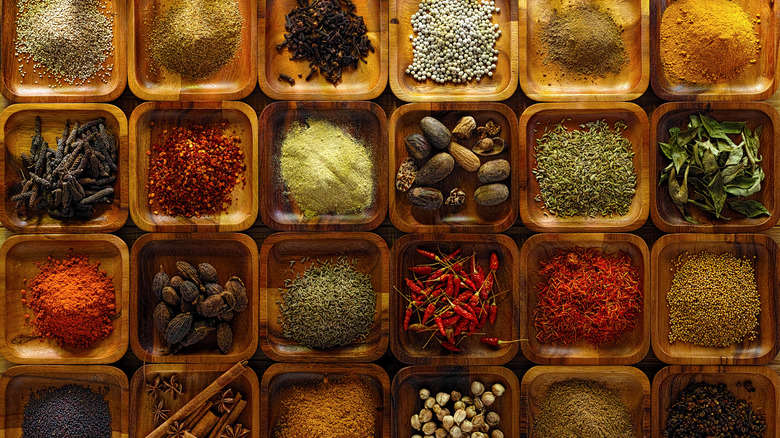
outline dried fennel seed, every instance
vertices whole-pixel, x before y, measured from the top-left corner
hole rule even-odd
[[[350,262],[343,258],[334,262],[330,261],[319,262],[319,267],[312,263],[303,273],[285,281],[285,289],[282,295],[282,301],[279,305],[282,316],[281,320],[284,336],[311,348],[328,348],[344,346],[363,339],[369,334],[374,318],[376,297],[369,274],[364,274],[356,270],[357,260]]]
[[[750,341],[756,340],[760,307],[760,296],[756,285],[753,261],[747,258],[739,258],[730,253],[716,255],[704,252],[691,256],[686,253],[681,254],[674,263],[674,276],[667,298],[670,314],[670,327],[669,342],[680,341],[702,346],[717,347],[726,347],[732,344],[741,342],[746,338]]]
[[[636,191],[637,176],[633,164],[634,153],[630,141],[621,134],[627,125],[619,120],[611,130],[604,119],[579,125],[582,130],[568,130],[561,121],[551,129],[547,128],[535,147],[535,157],[537,164],[533,171],[540,188],[540,196],[536,196],[551,213],[561,217],[581,216],[586,217],[622,215],[627,214]]]

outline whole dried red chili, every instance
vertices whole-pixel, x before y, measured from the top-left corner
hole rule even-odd
[[[518,339],[507,341],[500,340],[499,338],[493,337],[483,337],[479,340],[484,344],[497,347],[505,344],[517,342],[524,340],[525,339]]]
[[[438,256],[434,253],[429,251],[423,250],[418,248],[416,251],[421,255],[431,260],[438,261]]]
[[[431,266],[413,266],[408,268],[410,271],[416,274],[421,275],[427,275],[431,273],[433,269]]]
[[[409,328],[409,325],[413,311],[411,304],[410,305],[406,311],[403,323],[404,329],[406,332]]]
[[[494,252],[495,253],[491,253],[490,260],[490,266],[489,266],[491,271],[497,271],[497,270],[499,266],[498,257],[496,253]]]
[[[461,350],[452,343],[448,341],[442,341],[441,343],[442,347],[450,351],[456,352],[460,352]]]
[[[441,317],[436,317],[434,320],[437,327],[438,328],[441,335],[446,337],[447,335],[445,331],[445,327],[444,325]]]

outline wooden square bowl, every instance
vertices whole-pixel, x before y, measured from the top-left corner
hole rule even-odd
[[[258,251],[254,240],[244,234],[222,233],[175,234],[171,233],[149,233],[136,240],[131,250],[131,279],[132,297],[130,311],[133,316],[130,321],[131,347],[136,356],[145,362],[158,363],[233,363],[251,357],[257,349],[259,297],[257,288],[258,280]],[[159,302],[151,290],[152,280],[161,268],[171,277],[177,274],[176,261],[185,261],[195,266],[201,263],[209,263],[216,269],[220,285],[224,285],[230,277],[237,276],[244,282],[249,300],[248,306],[243,312],[237,313],[230,323],[233,333],[233,344],[228,354],[222,354],[211,336],[197,345],[185,348],[175,355],[165,354],[166,341],[153,325],[153,310]]]
[[[498,103],[484,103],[477,105],[466,103],[414,103],[404,105],[393,112],[390,122],[390,160],[389,165],[390,217],[394,226],[407,233],[422,232],[445,233],[449,232],[472,233],[478,232],[493,233],[505,231],[516,222],[520,175],[519,164],[522,152],[518,145],[518,132],[515,113],[508,106]],[[504,151],[496,155],[479,157],[482,164],[497,159],[509,160],[511,169],[509,178],[501,182],[510,188],[510,198],[497,206],[479,206],[473,199],[474,191],[483,184],[478,181],[477,172],[468,172],[458,165],[445,179],[430,186],[440,190],[446,199],[452,189],[459,188],[467,194],[465,203],[458,207],[444,205],[435,211],[414,207],[408,200],[407,193],[396,190],[395,180],[397,171],[402,162],[409,156],[404,144],[405,137],[412,134],[421,134],[420,121],[427,116],[435,117],[449,129],[454,128],[462,116],[473,116],[480,127],[491,120],[501,126],[500,136],[507,143]],[[462,144],[471,149],[476,138]],[[442,151],[434,149],[431,155]],[[417,160],[419,166],[425,160]]]
[[[686,232],[718,233],[739,232],[758,232],[770,229],[777,224],[780,213],[778,197],[779,189],[775,187],[780,168],[780,160],[775,151],[775,143],[780,140],[780,116],[775,108],[763,102],[672,102],[659,106],[652,115],[650,146],[650,211],[653,223],[662,231],[667,233]],[[730,210],[727,203],[723,209],[723,214],[731,219],[715,219],[692,204],[688,204],[688,213],[700,223],[694,224],[687,222],[672,202],[667,185],[659,186],[661,171],[671,162],[663,155],[658,142],[668,142],[670,138],[669,129],[676,127],[684,130],[689,121],[689,117],[699,113],[715,118],[718,122],[729,121],[746,121],[748,128],[752,131],[760,125],[763,126],[760,142],[759,152],[763,159],[760,164],[765,175],[760,191],[748,198],[761,202],[771,215],[750,218]],[[692,187],[688,194],[692,196]]]
[[[554,11],[564,5],[553,0],[520,0],[520,54],[521,60],[519,77],[522,90],[529,98],[539,101],[627,101],[636,99],[646,91],[650,77],[650,55],[648,44],[650,22],[649,17],[649,0],[608,0],[599,3],[610,11],[616,22],[622,29],[621,37],[628,56],[628,62],[618,74],[609,74],[602,78],[596,77],[578,78],[564,72],[556,63],[547,62],[547,49],[540,39],[540,34],[551,18]]]
[[[373,393],[373,398],[361,401],[374,407],[374,417],[375,431],[372,436],[376,438],[389,438],[391,434],[390,415],[390,380],[385,370],[374,364],[308,364],[276,363],[266,370],[262,377],[261,388],[261,407],[260,422],[262,426],[260,438],[275,438],[273,430],[280,417],[284,413],[281,398],[290,390],[295,387],[309,387],[321,382],[325,379],[334,380],[351,375],[363,380]]]
[[[0,248],[0,314],[5,315],[0,326],[0,354],[10,362],[24,364],[106,364],[115,362],[124,356],[127,350],[129,331],[129,256],[126,244],[116,236],[104,234],[88,235],[17,235],[9,237]],[[23,304],[21,290],[26,288],[26,281],[32,280],[40,271],[35,262],[45,263],[49,256],[59,259],[65,258],[71,249],[76,253],[87,253],[91,265],[99,261],[101,270],[105,270],[111,278],[115,289],[116,318],[111,335],[87,348],[62,347],[53,339],[24,339],[33,333],[33,328],[25,318],[26,313],[33,316],[30,308]]]
[[[531,236],[523,245],[520,252],[520,297],[523,320],[520,337],[529,341],[521,343],[523,355],[535,363],[558,365],[626,365],[639,362],[646,356],[650,346],[650,263],[649,250],[645,242],[634,234],[611,234],[583,233],[581,234],[539,234]],[[579,342],[568,345],[540,343],[537,339],[537,332],[534,322],[534,311],[537,305],[538,293],[536,285],[545,278],[538,273],[541,262],[545,262],[554,256],[559,249],[564,250],[577,248],[597,248],[605,254],[623,252],[629,256],[633,266],[638,273],[643,296],[642,311],[639,315],[636,327],[630,332],[623,335],[613,344],[596,345],[586,342]]]
[[[725,384],[730,392],[737,398],[747,400],[754,410],[759,409],[764,414],[767,427],[764,431],[764,436],[769,437],[777,436],[778,430],[777,418],[780,405],[780,379],[775,371],[767,367],[739,366],[686,366],[672,365],[662,369],[654,376],[652,384],[652,398],[653,402],[652,415],[652,438],[663,438],[662,432],[666,427],[668,416],[668,410],[676,400],[678,393],[686,388],[689,384],[697,382],[706,382],[714,385]],[[746,380],[753,384],[754,391],[748,391],[743,384]]]
[[[178,375],[178,380],[182,385],[183,393],[173,400],[169,394],[164,394],[155,401],[164,401],[165,409],[170,409],[169,416],[174,414],[230,368],[229,364],[213,364],[192,363],[188,364],[151,364],[140,367],[135,372],[130,383],[130,394],[129,409],[131,413],[130,420],[130,437],[144,437],[156,429],[151,412],[154,400],[146,392],[146,383],[152,380],[156,375],[167,378],[174,374]],[[260,414],[260,388],[258,378],[254,371],[248,368],[225,387],[241,393],[242,399],[248,403],[234,424],[240,424],[251,431],[247,438],[259,438],[261,434],[261,425],[258,421]]]
[[[146,102],[135,108],[130,119],[130,173],[135,176],[130,180],[130,213],[134,223],[144,231],[161,232],[190,232],[241,231],[247,229],[256,221],[258,209],[258,189],[257,182],[258,166],[257,115],[250,106],[242,102],[212,102],[196,103],[174,102]],[[226,120],[230,125],[224,133],[237,135],[241,141],[238,145],[244,154],[245,172],[245,185],[238,184],[233,190],[232,203],[226,211],[213,215],[204,215],[197,217],[168,216],[161,212],[157,213],[150,206],[146,184],[149,177],[150,152],[154,144],[162,142],[164,133],[172,127],[187,127],[197,124],[205,125],[219,123]]]
[[[497,382],[506,388],[504,394],[496,399],[490,410],[498,413],[501,421],[495,428],[501,430],[506,437],[519,437],[520,433],[517,415],[520,409],[520,387],[517,376],[507,368],[496,366],[412,366],[401,369],[395,376],[392,383],[392,398],[393,438],[402,438],[422,433],[411,427],[410,420],[413,415],[419,413],[424,407],[419,395],[420,389],[428,389],[432,398],[439,392],[459,391],[464,396],[471,395],[470,388],[472,382],[480,381],[488,391]],[[448,406],[452,411],[452,401]]]
[[[275,361],[288,362],[370,362],[378,359],[385,353],[388,343],[389,261],[389,250],[384,240],[375,234],[358,232],[324,233],[290,233],[275,233],[263,241],[260,253],[260,265],[262,269],[260,280],[261,299],[260,308],[260,346],[265,355]],[[371,281],[376,297],[376,311],[371,329],[365,340],[342,347],[327,349],[314,349],[301,345],[294,340],[285,338],[280,320],[281,315],[278,303],[282,298],[286,280],[295,278],[316,260],[335,261],[343,256],[349,261],[357,260],[356,270],[371,275]]]
[[[387,210],[387,119],[384,110],[374,102],[276,102],[267,106],[260,116],[260,139],[263,168],[260,174],[260,186],[266,190],[260,214],[265,225],[277,231],[367,231],[378,227],[384,220]],[[300,206],[290,195],[281,173],[280,162],[282,143],[294,123],[310,120],[325,120],[337,126],[364,145],[371,155],[373,164],[374,198],[372,204],[361,212],[346,214],[328,214],[307,218]],[[312,173],[311,178],[319,176]]]
[[[538,232],[623,232],[636,230],[646,223],[649,213],[649,205],[648,194],[650,182],[648,164],[648,148],[649,134],[648,119],[643,109],[632,103],[614,102],[616,103],[579,103],[537,104],[527,108],[520,118],[521,146],[523,152],[521,161],[520,178],[520,214],[523,224],[531,230]],[[633,164],[637,177],[635,195],[625,216],[609,216],[561,218],[542,209],[544,204],[535,200],[540,194],[539,185],[533,172],[536,167],[535,150],[538,141],[544,134],[547,127],[552,127],[561,122],[568,130],[581,129],[579,125],[598,120],[605,120],[612,128],[615,122],[623,121],[627,126],[622,135],[631,142],[634,153]]]
[[[738,0],[734,1],[745,10],[750,18],[754,18],[760,14],[760,24],[753,28],[757,31],[761,47],[756,62],[747,67],[738,78],[716,84],[705,84],[697,85],[678,82],[668,76],[664,70],[660,57],[661,46],[660,35],[662,16],[670,1],[666,0],[650,0],[650,65],[652,89],[660,98],[669,101],[691,100],[708,101],[749,101],[763,100],[773,95],[778,87],[777,53],[780,34],[778,27],[780,20],[780,8],[772,2],[758,2],[750,0]]]
[[[778,286],[777,258],[778,248],[774,240],[767,235],[757,234],[726,235],[722,234],[672,234],[663,236],[655,242],[651,250],[652,318],[652,348],[656,357],[663,362],[671,364],[730,365],[742,365],[765,364],[774,359],[778,352],[778,321],[780,317],[777,300]],[[674,276],[673,264],[682,253],[693,255],[705,250],[715,254],[730,253],[737,257],[753,258],[757,289],[760,296],[760,308],[758,334],[754,341],[744,340],[740,343],[721,348],[699,346],[679,341],[669,343],[670,320],[667,296]]]
[[[627,409],[634,428],[634,437],[649,438],[651,431],[651,399],[650,382],[645,374],[633,367],[623,366],[537,366],[532,368],[523,375],[521,386],[521,432],[529,437],[533,436],[534,419],[539,413],[544,394],[551,384],[570,379],[578,379],[593,380],[615,392]]]
[[[518,339],[520,331],[520,300],[517,282],[519,275],[519,259],[517,246],[513,240],[503,235],[445,234],[407,234],[397,240],[391,249],[392,292],[390,298],[390,343],[392,351],[396,358],[405,364],[446,365],[499,365],[509,362],[520,349],[516,342],[499,348],[486,345],[479,341],[481,337],[496,337],[504,341]],[[487,270],[490,254],[496,252],[499,262],[494,289],[496,295],[502,294],[497,298],[498,314],[494,325],[487,324],[479,330],[481,334],[470,336],[458,344],[461,352],[449,352],[432,340],[427,347],[423,348],[429,337],[427,333],[417,333],[403,330],[403,321],[408,302],[401,295],[401,290],[406,297],[410,292],[404,280],[410,273],[408,267],[432,263],[418,253],[417,249],[448,254],[459,248],[462,255],[476,254],[478,264]]]
[[[0,142],[4,148],[0,156],[0,181],[4,186],[3,199],[0,203],[0,220],[4,226],[17,233],[108,233],[116,231],[124,225],[128,217],[128,200],[129,196],[128,165],[128,124],[124,113],[114,105],[87,103],[85,104],[19,104],[8,106],[0,115]],[[99,117],[105,118],[106,129],[115,136],[118,149],[116,180],[114,184],[115,195],[111,204],[96,205],[95,212],[91,218],[63,220],[51,218],[47,213],[29,218],[20,217],[15,210],[15,202],[10,199],[13,195],[21,192],[21,153],[29,155],[36,117],[40,117],[42,136],[52,149],[56,149],[56,138],[61,137],[66,122],[75,123],[83,123]]]
[[[10,368],[0,378],[0,432],[6,438],[21,438],[23,415],[30,398],[30,393],[52,387],[58,387],[71,384],[87,387],[94,392],[105,391],[104,399],[110,409],[112,436],[117,437],[127,436],[130,426],[128,406],[129,397],[128,380],[125,374],[117,368],[109,366],[93,365],[53,365],[39,366],[23,365]]]

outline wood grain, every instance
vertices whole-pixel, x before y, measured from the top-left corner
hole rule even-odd
[[[191,364],[234,363],[251,357],[257,349],[259,300],[258,293],[258,251],[255,242],[245,234],[223,233],[199,233],[195,234],[175,233],[149,233],[136,240],[131,250],[131,267],[130,280],[133,299],[130,304],[130,341],[132,349],[136,356],[145,362],[158,363],[186,363]],[[212,334],[200,343],[184,349],[175,355],[168,355],[163,352],[166,343],[162,335],[155,330],[153,322],[153,311],[158,302],[151,289],[152,279],[161,268],[171,277],[177,274],[176,261],[185,261],[195,266],[201,263],[209,263],[217,270],[219,285],[224,285],[230,277],[237,276],[244,282],[250,303],[245,311],[236,314],[230,324],[233,331],[233,346],[227,354],[222,354],[217,348]]]
[[[777,300],[778,286],[777,259],[777,244],[769,236],[757,234],[678,234],[663,236],[654,243],[651,253],[652,343],[653,353],[663,362],[672,364],[729,365],[751,365],[764,364],[774,359],[778,352],[778,321],[780,317]],[[673,263],[683,253],[694,255],[704,251],[715,254],[730,253],[737,257],[753,258],[756,283],[761,305],[757,338],[752,342],[746,339],[740,343],[721,348],[698,346],[680,341],[670,343],[668,337],[670,332],[669,311],[667,296],[674,276]]]
[[[114,105],[88,103],[86,104],[19,104],[8,107],[0,115],[0,140],[3,150],[0,154],[0,182],[4,183],[3,199],[0,203],[0,223],[18,233],[109,233],[120,229],[125,223],[128,217],[129,182],[128,161],[129,154],[128,137],[128,122],[123,112]],[[30,152],[31,140],[34,130],[36,116],[41,118],[42,136],[52,149],[56,149],[56,139],[61,136],[66,122],[75,123],[82,123],[101,117],[106,119],[106,130],[113,134],[117,142],[118,152],[116,181],[114,185],[115,195],[111,204],[95,205],[95,215],[86,220],[78,219],[62,220],[53,218],[46,214],[29,218],[20,217],[15,210],[15,203],[10,198],[21,191],[21,154]]]
[[[401,106],[393,114],[390,120],[390,145],[389,176],[390,216],[394,226],[406,233],[426,232],[437,233],[490,233],[503,232],[517,222],[520,174],[518,165],[522,157],[522,150],[518,146],[518,128],[516,115],[508,106],[498,103],[414,103]],[[446,199],[452,189],[459,188],[467,194],[465,205],[458,207],[443,205],[440,209],[432,211],[414,207],[409,201],[406,193],[395,190],[396,171],[408,154],[403,141],[407,135],[422,132],[419,123],[425,116],[431,116],[442,122],[449,129],[454,128],[462,116],[474,116],[478,126],[483,126],[489,119],[501,126],[500,137],[505,141],[506,147],[502,153],[491,156],[479,157],[482,164],[497,159],[509,160],[511,168],[510,179],[502,182],[510,188],[510,199],[496,206],[479,206],[473,199],[474,191],[482,184],[478,181],[476,172],[468,172],[458,165],[447,178],[431,186],[440,190]],[[475,138],[462,145],[472,148]]]
[[[389,268],[389,250],[384,240],[372,233],[349,232],[292,233],[277,233],[265,239],[260,251],[260,264],[262,268],[260,276],[260,345],[264,354],[275,361],[288,362],[370,362],[378,359],[385,353],[388,344]],[[278,321],[280,314],[278,301],[284,295],[279,289],[285,287],[285,281],[303,273],[315,260],[334,261],[345,256],[347,261],[357,260],[356,270],[370,275],[373,289],[376,294],[376,311],[370,332],[362,342],[357,342],[344,347],[319,350],[310,348],[284,337],[282,326]],[[300,262],[309,256],[308,262]]]
[[[201,103],[169,102],[148,102],[138,106],[130,116],[130,173],[135,177],[130,179],[130,213],[135,224],[144,231],[167,232],[232,232],[246,230],[256,221],[259,203],[257,182],[258,168],[258,133],[256,112],[248,105],[241,102],[207,102]],[[157,142],[162,142],[166,131],[174,127],[189,127],[196,124],[205,125],[215,124],[226,121],[230,124],[224,133],[237,135],[240,140],[238,146],[244,154],[245,172],[245,185],[238,184],[232,191],[232,203],[227,210],[217,214],[194,217],[168,216],[161,212],[157,214],[150,206],[146,183],[149,178],[150,156],[146,154]]]
[[[129,257],[127,245],[115,235],[86,234],[82,235],[18,235],[8,238],[0,247],[0,314],[4,315],[0,328],[0,352],[7,360],[21,364],[107,364],[115,362],[124,356],[128,348],[129,328]],[[34,263],[45,263],[49,256],[59,259],[65,258],[71,249],[78,253],[87,253],[91,265],[99,261],[101,270],[105,270],[111,278],[114,286],[117,317],[113,324],[113,330],[109,336],[87,348],[62,347],[53,339],[40,340],[36,339],[21,343],[13,341],[20,335],[32,335],[33,327],[25,320],[25,315],[33,315],[32,309],[23,304],[21,290],[26,289],[26,281],[33,279],[40,271]]]
[[[554,10],[559,10],[566,3],[559,0],[520,0],[519,50],[521,59],[519,77],[522,90],[530,98],[537,101],[627,101],[640,97],[647,90],[651,73],[648,43],[650,23],[649,16],[649,0],[606,0],[598,2],[609,11],[622,30],[621,37],[628,56],[628,62],[618,74],[611,73],[602,78],[578,78],[571,75],[565,75],[563,69],[556,64],[547,62],[547,49],[538,36],[550,20]]]
[[[522,320],[520,337],[530,341],[521,343],[523,355],[535,363],[557,365],[628,365],[638,362],[644,358],[649,350],[651,326],[650,311],[651,304],[650,293],[650,258],[648,246],[641,238],[631,234],[616,234],[584,233],[580,234],[537,234],[528,239],[520,249],[520,304]],[[534,322],[534,310],[537,305],[538,292],[536,285],[545,278],[538,273],[541,262],[545,262],[554,256],[558,250],[574,249],[575,247],[596,248],[607,254],[622,252],[628,255],[638,274],[643,297],[642,310],[635,328],[622,336],[613,344],[595,345],[585,342],[579,342],[569,345],[540,343],[536,338],[537,332]]]
[[[519,122],[522,154],[520,172],[520,216],[525,226],[537,232],[624,232],[636,230],[646,222],[649,214],[649,201],[648,197],[650,176],[648,167],[649,155],[648,149],[649,133],[648,119],[644,111],[638,106],[632,103],[616,103],[583,102],[577,103],[536,104],[528,108],[522,115]],[[634,152],[633,163],[637,176],[636,185],[636,192],[626,215],[610,217],[586,217],[576,216],[568,218],[561,218],[542,209],[543,203],[534,200],[540,193],[539,185],[532,171],[536,168],[535,149],[546,128],[551,128],[560,122],[569,130],[581,129],[578,125],[604,119],[612,128],[617,121],[622,121],[628,126],[622,133],[631,143]]]
[[[734,232],[759,232],[775,227],[780,216],[780,208],[778,198],[780,192],[776,186],[777,179],[780,174],[780,160],[775,151],[775,143],[780,140],[780,116],[775,108],[763,102],[675,102],[662,104],[652,114],[650,145],[650,171],[651,175],[650,204],[650,211],[653,223],[662,231],[670,233],[681,232],[723,233]],[[691,116],[699,113],[712,117],[719,121],[745,121],[752,132],[759,124],[763,126],[759,151],[763,159],[760,164],[765,175],[761,190],[747,199],[753,199],[762,203],[771,215],[749,218],[733,211],[726,205],[723,209],[723,215],[731,220],[715,219],[695,206],[689,204],[687,210],[699,224],[692,224],[686,221],[672,202],[667,184],[658,185],[661,172],[669,163],[657,143],[670,141],[669,129],[676,127],[683,129],[687,126]],[[694,195],[691,188],[688,195]]]

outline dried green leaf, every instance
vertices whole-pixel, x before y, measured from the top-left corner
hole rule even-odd
[[[729,207],[733,210],[746,216],[752,218],[757,217],[763,215],[770,215],[769,211],[765,207],[762,203],[754,200],[740,200],[729,202]]]

